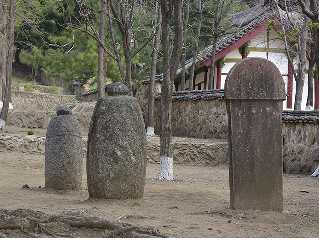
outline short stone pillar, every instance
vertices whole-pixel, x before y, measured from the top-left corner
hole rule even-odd
[[[114,83],[106,86],[106,92],[108,96],[104,99],[98,99],[91,121],[88,138],[87,165],[87,179],[89,195],[92,198],[121,199],[129,199],[142,198],[144,191],[146,168],[145,146],[146,142],[145,129],[142,113],[137,100],[133,97],[127,95],[129,91],[128,87],[121,83]]]
[[[225,96],[227,104],[227,108],[229,128],[229,157],[230,165],[229,172],[230,194],[230,204],[232,209],[252,209],[263,210],[282,211],[283,207],[283,187],[282,176],[283,172],[282,155],[282,101],[285,100],[285,91],[284,82],[280,73],[276,66],[268,60],[260,58],[248,58],[235,65],[229,73],[225,85]]]
[[[81,96],[81,91],[80,86],[81,88],[80,82],[76,80],[75,79],[72,83],[74,93],[76,97],[76,99],[77,99],[79,100]]]
[[[58,190],[80,190],[82,179],[83,160],[82,159],[82,142],[79,123],[77,118],[73,116],[71,110],[66,107],[57,107],[57,115],[50,120],[46,134],[45,151],[45,187]]]

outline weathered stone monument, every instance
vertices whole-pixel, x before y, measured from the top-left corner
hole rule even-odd
[[[81,188],[83,162],[82,157],[82,153],[80,128],[77,117],[73,116],[71,110],[66,107],[59,106],[56,110],[57,115],[50,120],[47,131],[45,146],[45,187],[58,190],[77,190]]]
[[[89,195],[92,198],[123,199],[131,199],[143,197],[146,171],[146,165],[145,148],[146,140],[144,124],[141,110],[137,100],[133,97],[127,95],[129,90],[124,84],[118,83],[114,83],[106,86],[106,91],[108,95],[105,99],[98,99],[92,118],[88,138],[87,167],[87,179]]]
[[[249,209],[282,211],[283,207],[282,158],[282,120],[281,116],[282,110],[282,102],[285,98],[285,93],[284,82],[280,73],[276,66],[269,61],[261,58],[248,58],[237,64],[230,71],[225,84],[225,95],[227,102],[227,108],[229,127],[229,151],[230,167],[229,172],[230,194],[230,204],[232,209]]]

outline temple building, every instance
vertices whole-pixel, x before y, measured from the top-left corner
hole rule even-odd
[[[194,79],[192,85],[190,81],[190,71],[192,64],[192,59],[187,60],[185,65],[186,71],[186,82],[182,85],[181,78],[182,67],[178,69],[176,78],[174,82],[176,91],[193,90],[223,89],[227,74],[236,63],[247,57],[259,57],[268,59],[276,65],[282,74],[286,87],[287,99],[284,103],[284,109],[293,109],[295,92],[295,84],[293,71],[295,71],[297,67],[293,60],[293,67],[289,62],[286,53],[284,41],[279,38],[278,32],[282,30],[280,22],[286,21],[286,14],[283,10],[281,18],[269,5],[259,4],[251,8],[231,16],[232,25],[237,31],[226,35],[218,39],[214,56],[212,56],[213,49],[211,45],[199,52],[196,59]],[[302,105],[302,109],[305,110],[306,106],[308,87],[307,73],[304,82]],[[314,87],[314,104],[313,108],[307,110],[318,109],[319,105],[318,79]],[[214,82],[210,84],[209,79],[211,64],[215,64],[215,73]]]

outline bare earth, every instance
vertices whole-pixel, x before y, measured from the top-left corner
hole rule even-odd
[[[137,226],[152,226],[157,228],[161,233],[171,237],[310,237],[317,238],[319,234],[319,193],[318,178],[301,175],[284,175],[284,209],[283,213],[252,211],[236,211],[228,209],[229,203],[228,170],[227,166],[215,167],[198,167],[175,165],[175,172],[178,181],[172,183],[160,182],[154,179],[157,175],[159,166],[150,164],[148,168],[144,200],[102,200],[96,201],[88,200],[88,194],[86,190],[86,179],[83,179],[83,190],[79,192],[67,192],[67,193],[48,191],[44,190],[44,156],[19,153],[0,152],[0,208],[11,209],[21,208],[38,210],[51,214],[60,214],[76,212],[80,212],[88,216],[102,217],[112,221],[131,223]],[[31,189],[22,189],[23,184],[28,184]]]

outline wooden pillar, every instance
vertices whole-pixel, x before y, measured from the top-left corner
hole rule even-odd
[[[287,88],[287,108],[292,108],[292,101],[293,97],[292,99],[293,83],[293,67],[288,61],[288,71]]]
[[[241,55],[242,59],[243,59],[247,58],[248,52],[244,51],[239,51]]]
[[[217,62],[216,65],[216,89],[221,89],[221,66],[220,62]]]
[[[192,81],[193,81],[193,88],[190,90],[195,90],[195,85],[196,75],[195,73]]]
[[[207,86],[207,79],[208,73],[208,69],[205,70],[204,79],[204,90],[208,89]]]
[[[315,110],[319,110],[319,80],[317,75],[314,80],[314,90],[315,92],[314,97],[315,95],[314,104],[314,108]]]

